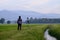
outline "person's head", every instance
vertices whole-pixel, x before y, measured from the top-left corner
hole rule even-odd
[[[21,19],[21,16],[19,16],[19,19]]]

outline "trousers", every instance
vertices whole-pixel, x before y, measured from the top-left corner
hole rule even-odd
[[[18,30],[21,30],[21,25],[23,24],[18,24]]]

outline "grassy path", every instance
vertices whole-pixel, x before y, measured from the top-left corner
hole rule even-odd
[[[17,25],[13,24],[15,25],[9,24],[11,25],[4,24],[6,25],[0,25],[0,40],[44,40],[44,32],[47,27],[47,25],[46,24],[42,25],[44,24],[33,24],[27,25],[29,24],[25,25],[27,24],[23,24],[21,32],[19,29],[19,31],[15,28],[17,28]]]

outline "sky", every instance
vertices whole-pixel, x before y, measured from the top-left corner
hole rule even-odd
[[[52,13],[60,14],[60,0],[0,0],[0,10],[20,10],[33,11],[45,14]]]

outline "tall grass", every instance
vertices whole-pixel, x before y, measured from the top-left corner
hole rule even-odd
[[[60,24],[55,24],[51,26],[49,32],[50,35],[55,37],[59,40],[60,40]]]
[[[17,24],[0,24],[0,40],[45,40],[44,37],[44,32],[47,27],[47,25],[45,24],[23,24],[22,26],[22,30],[19,30],[18,32],[17,28]]]

